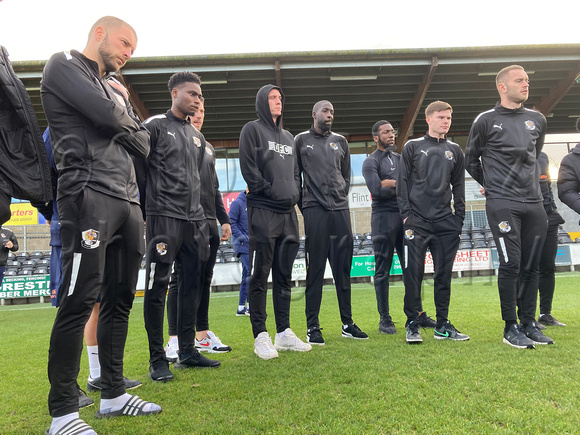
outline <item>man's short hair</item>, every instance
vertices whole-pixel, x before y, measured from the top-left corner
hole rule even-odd
[[[380,120],[375,123],[372,128],[372,135],[373,137],[378,136],[379,130],[379,128],[383,125],[387,124],[391,124],[391,123],[385,120]]]
[[[126,27],[130,29],[136,36],[136,32],[129,24],[122,20],[113,16],[104,16],[97,20],[93,25],[90,30],[89,35],[89,39],[91,38],[95,31],[98,26],[104,28],[107,32],[113,29],[116,29],[120,27]]]
[[[201,80],[200,76],[195,73],[187,71],[184,71],[173,74],[168,81],[168,88],[170,92],[175,88],[180,86],[185,83],[191,82],[196,84],[201,85]]]
[[[430,117],[434,112],[437,112],[449,110],[450,110],[452,114],[453,112],[452,106],[448,103],[441,101],[437,101],[433,102],[428,105],[425,110],[425,115],[426,117]]]
[[[511,65],[506,67],[499,71],[496,77],[496,86],[504,82],[505,79],[507,74],[511,71],[517,69],[524,70],[523,66],[517,65]]]

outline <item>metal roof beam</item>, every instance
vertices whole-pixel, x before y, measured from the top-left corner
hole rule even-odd
[[[409,137],[418,114],[434,76],[439,63],[438,58],[434,56],[431,61],[431,64],[429,70],[423,79],[416,92],[414,97],[409,106],[400,126],[398,136],[396,140],[397,149],[401,151],[403,146]]]
[[[567,94],[575,84],[577,79],[580,75],[580,64],[578,64],[575,69],[570,71],[567,76],[560,80],[557,84],[534,108],[545,115],[553,111],[558,104]]]

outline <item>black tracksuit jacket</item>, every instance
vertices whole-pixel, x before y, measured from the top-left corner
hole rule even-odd
[[[482,113],[474,120],[467,143],[465,163],[466,169],[477,182],[485,188],[485,194],[487,199],[504,199],[522,202],[543,202],[539,181],[540,177],[540,168],[536,161],[543,147],[547,126],[546,118],[539,112],[528,109],[523,106],[517,109],[508,109],[498,104],[492,109]]]
[[[425,134],[423,138],[411,140],[406,143],[402,151],[402,163],[396,185],[397,198],[401,215],[403,220],[411,214],[415,214],[424,220],[430,222],[436,222],[447,218],[453,214],[451,207],[451,200],[453,199],[455,215],[463,220],[465,216],[465,188],[464,155],[459,145],[446,139],[437,139]]]
[[[382,180],[396,180],[401,166],[401,155],[397,153],[388,150],[384,151],[377,149],[364,160],[362,167],[362,173],[372,197],[372,213],[387,212],[399,212],[399,209],[396,194],[396,187],[384,187],[380,184]]]

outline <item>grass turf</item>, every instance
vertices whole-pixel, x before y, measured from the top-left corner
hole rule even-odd
[[[326,345],[305,353],[281,352],[277,360],[263,361],[255,356],[249,318],[235,316],[237,293],[211,294],[210,319],[212,330],[234,349],[231,353],[209,356],[223,361],[220,369],[174,370],[175,381],[165,384],[154,383],[148,377],[148,351],[142,313],[142,298],[137,298],[131,316],[125,359],[125,376],[143,381],[143,387],[133,391],[143,399],[161,404],[163,412],[157,416],[100,420],[94,419],[95,407],[83,409],[79,415],[100,433],[149,434],[231,433],[295,433],[306,434],[339,433],[450,434],[479,433],[578,433],[580,425],[580,362],[578,273],[557,274],[554,315],[569,326],[549,328],[546,332],[557,342],[551,346],[537,346],[537,350],[518,350],[502,344],[503,323],[500,318],[496,278],[454,279],[449,318],[460,331],[472,336],[469,342],[453,342],[434,339],[432,330],[421,330],[424,344],[409,346],[404,340],[403,287],[400,281],[391,286],[391,312],[399,332],[392,336],[379,333],[376,301],[372,284],[354,284],[352,295],[354,320],[371,338],[364,341],[341,338],[336,294],[331,286],[325,287],[320,318]],[[56,310],[46,305],[0,306],[1,353],[0,364],[0,433],[41,433],[51,425],[46,402],[49,385],[46,374],[49,335]],[[293,292],[291,322],[293,330],[304,340],[305,328],[303,288]],[[427,281],[424,291],[424,308],[434,317],[432,282]],[[83,388],[89,369],[84,351],[79,382]],[[272,314],[268,319],[270,334],[276,333]],[[89,393],[98,406],[99,394]],[[272,313],[270,298],[268,312]]]

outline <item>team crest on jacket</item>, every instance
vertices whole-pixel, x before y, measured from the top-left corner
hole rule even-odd
[[[336,150],[334,151],[338,150],[338,145],[335,143],[332,142],[329,144],[331,149]]]
[[[510,230],[511,232],[511,226],[508,221],[503,221],[498,224],[499,229],[501,233],[508,233]]]
[[[213,154],[212,150],[208,147],[206,147],[205,150],[208,155],[213,156]]]
[[[0,235],[2,238],[6,238],[6,235],[4,233],[0,233]]]
[[[405,231],[405,238],[409,240],[413,240],[415,236],[414,235],[414,231],[412,229],[408,229],[406,230]]]
[[[453,160],[453,153],[451,151],[447,150],[444,154],[446,159],[449,160]]]
[[[100,244],[100,232],[96,230],[92,229],[88,229],[88,230],[81,232],[81,246],[86,249],[93,249],[97,248]]]
[[[156,244],[156,250],[159,255],[163,255],[162,256],[167,254],[167,247],[166,243],[162,242]]]
[[[531,130],[529,131],[535,130],[536,126],[534,121],[530,120],[526,121],[525,120],[525,125],[526,129]]]
[[[201,147],[201,140],[197,137],[193,137],[193,141],[196,147]]]

